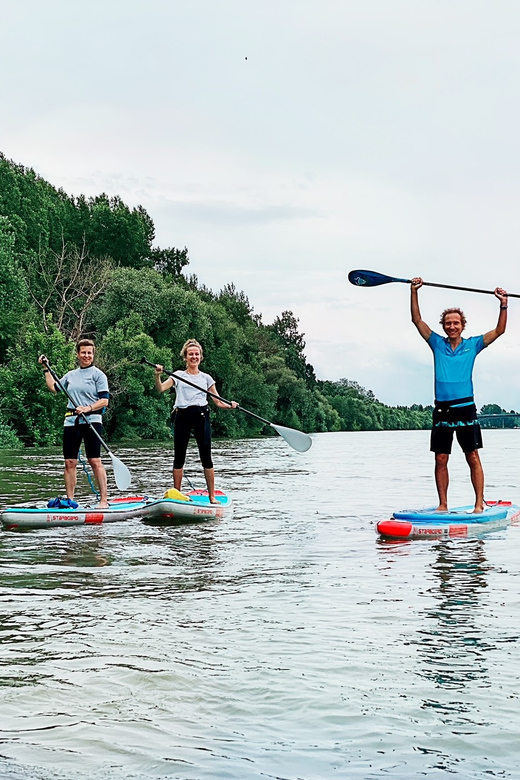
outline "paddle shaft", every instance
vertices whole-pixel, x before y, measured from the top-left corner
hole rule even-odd
[[[198,385],[180,376],[174,372],[167,370],[163,368],[163,372],[171,377],[183,382],[206,394],[206,395],[221,401],[232,407],[231,402],[214,393],[203,389]],[[272,425],[272,423],[256,414],[238,405],[235,408],[269,425]],[[155,368],[156,364],[153,363],[142,357],[141,362]]]
[[[48,361],[42,361],[43,363],[50,372],[54,380],[60,389],[74,406],[74,409],[76,409],[76,405],[74,400],[62,384],[57,375],[50,365]],[[91,429],[95,434],[107,452],[112,455],[110,450],[98,432],[91,423],[88,419],[84,413],[80,412],[77,416],[81,416],[86,423]]]
[[[423,286],[429,286],[448,289],[452,289],[464,291],[494,295],[494,291],[468,287],[452,285],[436,283],[427,282],[423,281]],[[508,293],[508,297],[520,298],[520,294],[516,294]],[[403,280],[407,283],[411,283],[411,280]]]

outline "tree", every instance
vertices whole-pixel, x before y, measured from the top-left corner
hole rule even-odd
[[[480,414],[487,415],[502,414],[506,412],[500,406],[496,404],[484,404],[480,410]]]
[[[135,311],[109,329],[98,344],[97,362],[107,375],[110,389],[110,401],[105,423],[109,436],[115,439],[164,439],[168,437],[171,400],[166,393],[162,397],[155,389],[152,369],[141,365],[140,358],[145,357],[152,362],[165,364],[169,358],[167,350],[158,350],[152,339],[144,331],[143,320]]]
[[[150,251],[154,269],[164,276],[170,276],[174,278],[179,277],[184,267],[189,264],[188,251],[187,246],[182,250],[171,248],[166,249],[154,248]]]
[[[8,219],[0,216],[0,298],[2,304],[0,308],[0,359],[4,359],[9,345],[14,341],[21,325],[24,313],[27,309],[27,299],[23,275],[14,253],[15,237]]]
[[[32,300],[41,313],[43,329],[48,333],[48,316],[52,315],[58,329],[66,336],[76,342],[85,332],[89,310],[105,289],[108,284],[113,267],[112,261],[107,258],[91,258],[84,244],[81,249],[64,243],[59,254],[49,250],[44,254],[40,254],[27,277],[26,281]]]
[[[33,323],[29,323],[23,330],[17,342],[8,349],[6,363],[0,367],[0,385],[2,389],[2,396],[0,400],[0,418],[8,420],[12,429],[25,445],[54,445],[60,442],[61,438],[66,400],[61,393],[56,395],[49,392],[43,379],[42,368],[38,363],[38,357],[43,353],[47,355],[58,376],[62,376],[75,365],[75,354],[74,345],[66,339],[49,320],[46,334]]]
[[[104,193],[86,202],[88,208],[85,209],[85,200],[78,203],[78,212],[84,220],[79,226],[81,234],[76,236],[76,240],[84,240],[91,255],[98,257],[110,257],[116,265],[134,268],[152,267],[153,263],[151,256],[152,250],[151,246],[155,235],[155,229],[152,221],[145,209],[139,206],[131,210],[118,196],[110,198]]]
[[[300,378],[304,380],[309,388],[313,389],[316,382],[316,378],[313,367],[307,363],[304,351],[305,346],[304,335],[299,333],[298,328],[299,321],[290,310],[282,312],[281,317],[277,317],[269,327],[284,350],[286,364]]]

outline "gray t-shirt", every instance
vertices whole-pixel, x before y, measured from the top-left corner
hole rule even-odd
[[[89,406],[95,403],[102,397],[108,398],[108,394],[109,390],[107,377],[102,371],[95,366],[90,366],[87,368],[78,368],[68,372],[62,377],[60,381],[71,397],[76,405],[76,407],[73,407],[69,400],[68,409],[72,409],[80,406]],[[101,413],[87,414],[87,418],[90,423],[103,421]],[[72,415],[65,417],[64,426],[73,426],[76,422],[76,415]],[[79,416],[78,424],[85,424],[83,417]],[[56,384],[56,390],[60,393],[60,388]]]
[[[180,380],[175,379],[175,389],[176,393],[175,408],[185,408],[189,406],[205,406],[208,402],[208,396],[204,392],[214,385],[214,379],[209,375],[203,372],[192,374],[186,371],[176,371],[175,374],[179,376],[184,377],[191,383],[198,385],[201,389],[196,389]]]

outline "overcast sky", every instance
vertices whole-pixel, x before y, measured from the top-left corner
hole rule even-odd
[[[520,3],[503,0],[305,0],[145,0],[19,0],[3,8],[0,56],[0,150],[71,194],[119,194],[129,206],[144,205],[155,222],[157,246],[189,247],[189,272],[215,291],[231,281],[245,293],[266,324],[287,308],[294,312],[306,337],[306,354],[320,379],[355,379],[387,404],[431,403],[433,392],[431,352],[410,323],[407,284],[359,290],[347,282],[350,269],[365,268],[404,278],[419,275],[429,281],[520,293],[520,155],[519,151]],[[491,402],[520,410],[520,301],[511,301],[509,331],[478,358],[475,369],[476,405]],[[499,304],[493,296],[428,288],[421,291],[423,318],[435,329],[441,309],[458,304],[467,312],[469,336],[495,327]]]

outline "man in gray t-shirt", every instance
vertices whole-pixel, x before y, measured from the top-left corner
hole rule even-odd
[[[80,446],[83,441],[86,456],[91,466],[100,490],[99,508],[107,508],[107,475],[101,459],[101,442],[80,414],[86,415],[93,428],[101,435],[103,430],[101,413],[108,406],[109,392],[107,376],[94,365],[95,346],[91,340],[84,339],[77,343],[76,351],[79,367],[66,373],[59,381],[75,403],[69,401],[65,415],[63,437],[63,453],[65,461],[65,471],[64,475],[67,499],[73,500],[77,477],[77,462]],[[44,368],[44,373],[47,386],[51,392],[60,392],[60,388],[55,382],[48,368]],[[44,364],[46,360],[45,356],[41,356],[38,361]]]

